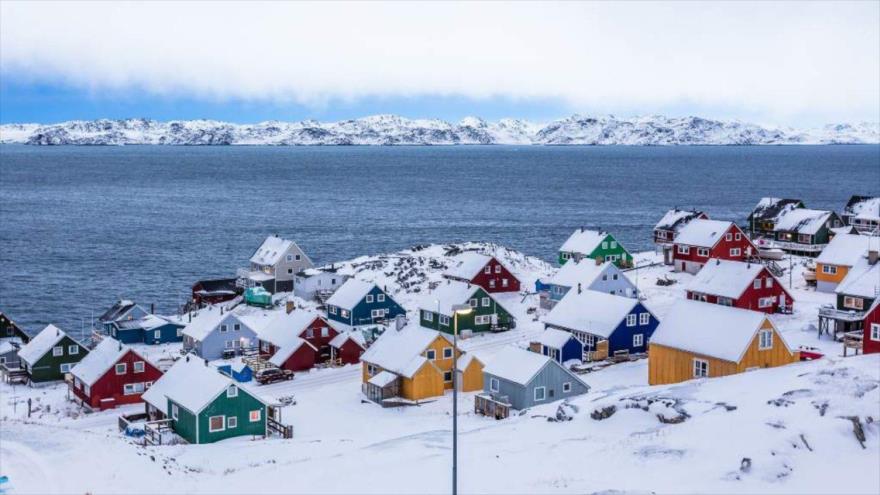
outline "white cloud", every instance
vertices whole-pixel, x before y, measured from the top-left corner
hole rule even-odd
[[[455,95],[468,97],[559,98],[575,109],[652,109],[676,106],[740,108],[743,114],[764,116],[765,120],[788,121],[799,115],[814,115],[830,120],[880,119],[880,5],[876,2],[844,3],[564,3],[560,4],[488,3],[260,3],[45,3],[3,2],[0,6],[0,68],[2,74],[101,90],[138,88],[154,93],[225,99],[281,100],[316,105],[328,100],[381,96]]]

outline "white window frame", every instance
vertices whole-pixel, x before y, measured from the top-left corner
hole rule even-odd
[[[861,298],[850,296],[844,296],[843,306],[847,308],[860,310],[864,309],[864,300]]]
[[[731,248],[730,251],[730,256],[733,257],[737,257],[741,256],[741,249],[739,248]]]
[[[490,307],[491,305],[491,298],[489,297],[483,297],[482,300],[482,306],[485,307]]]
[[[78,355],[79,353],[79,346],[75,344],[68,346],[68,354],[71,355]]]
[[[475,298],[473,298],[469,300],[469,305],[473,308],[477,308],[478,306],[478,300]]]
[[[365,297],[365,302],[368,304],[372,304],[374,301],[374,296],[371,294],[367,294]]]
[[[453,374],[452,370],[448,370],[443,372],[443,379],[444,383],[451,383],[453,378]],[[448,380],[447,378],[448,375]]]
[[[710,253],[710,249],[703,247],[699,247],[697,251],[698,256],[703,257],[708,257]]]
[[[541,386],[539,387],[535,387],[534,391],[533,392],[533,397],[535,402],[540,402],[545,401],[547,396],[546,393],[546,388],[545,386]],[[541,391],[541,396],[539,399],[538,396],[538,391]]]
[[[226,427],[226,415],[217,415],[215,416],[211,416],[207,419],[209,419],[209,433],[220,432],[225,431]],[[222,424],[220,428],[214,428],[212,424],[214,419],[219,418],[222,420]]]
[[[172,404],[171,407],[171,413],[172,419],[176,421],[177,420],[179,419],[179,406],[176,404]]]
[[[383,317],[386,313],[386,310],[382,308],[377,308],[379,309],[371,309],[371,317],[375,318],[379,318]]]
[[[690,251],[690,247],[686,245],[683,245],[679,244],[677,250],[679,254],[689,255]]]
[[[499,392],[500,388],[500,383],[498,379],[494,377],[490,377],[489,383],[489,387],[491,392]]]
[[[249,412],[249,421],[252,422],[258,422],[262,420],[262,410],[258,409],[257,410],[253,410]],[[255,418],[255,414],[256,412],[256,416]]]
[[[753,281],[753,288],[755,289],[759,289],[762,287],[762,283],[760,278],[755,278]]]
[[[497,274],[501,274],[502,272],[502,268],[500,264],[496,265],[495,266],[495,273]]]
[[[869,338],[871,340],[876,341],[880,341],[880,323],[871,323]]]
[[[222,333],[226,333],[228,331],[228,327],[226,324],[222,324],[219,326],[221,334]]]
[[[322,338],[324,338],[329,337],[329,327],[321,327],[320,334]]]
[[[731,233],[726,233],[725,236],[725,240],[728,241],[732,241],[733,239],[733,234]]]
[[[825,264],[822,266],[822,270],[823,274],[836,275],[837,271],[837,267],[835,266]]]
[[[648,325],[650,322],[650,313],[646,312],[643,312],[639,314],[639,325]]]
[[[764,309],[762,308],[767,308],[772,307],[775,302],[776,302],[776,298],[772,296],[768,297],[765,297],[759,298],[758,303],[758,307]]]
[[[772,288],[774,279],[771,277],[767,277],[765,280],[765,288]]]
[[[644,335],[642,334],[634,334],[633,337],[633,347],[640,347],[644,345]]]
[[[765,329],[760,331],[759,332],[759,350],[769,350],[773,348],[773,331],[769,329]]]
[[[626,326],[628,327],[632,327],[636,326],[637,322],[637,315],[635,314],[628,314],[626,318]]]
[[[700,378],[709,376],[709,362],[706,360],[697,358],[693,358],[693,363],[692,370],[694,378]]]
[[[241,324],[239,323],[234,323],[233,326],[233,331],[237,332],[241,330]]]
[[[237,416],[227,416],[226,423],[226,428],[228,429],[232,429],[237,428]]]
[[[161,339],[161,330],[154,330],[154,339],[158,340]],[[179,332],[179,329],[178,330]]]
[[[491,274],[492,272],[492,268],[490,265],[486,265],[484,268],[484,273],[487,274]]]
[[[61,373],[69,373],[72,368],[76,363],[64,363],[60,364],[59,369]]]
[[[234,398],[238,396],[238,389],[235,385],[231,385],[227,387],[226,392],[226,397],[229,398]]]
[[[337,313],[337,308],[334,306],[330,306],[329,309],[330,314],[336,315]]]
[[[144,373],[145,371],[145,362],[143,361],[137,361],[133,363],[133,372],[136,373]]]
[[[429,349],[425,351],[427,352],[425,357],[430,361],[435,361],[436,359],[436,351],[433,349]]]
[[[572,388],[572,383],[570,382],[564,382],[562,385],[562,392],[565,393],[570,393]]]
[[[376,297],[376,302],[385,302],[385,294],[377,294]]]
[[[449,326],[450,322],[450,318],[448,316],[444,315],[440,315],[439,318],[440,325]]]
[[[118,363],[114,365],[114,370],[116,375],[125,375],[127,372],[127,363]]]
[[[453,355],[453,348],[451,347],[444,347],[442,353],[443,359],[452,359]]]
[[[64,351],[63,346],[57,346],[53,347],[52,352],[53,357],[57,357],[62,356],[64,355]]]
[[[424,320],[429,322],[433,322],[433,314],[432,312],[427,310],[423,310],[423,318]]]

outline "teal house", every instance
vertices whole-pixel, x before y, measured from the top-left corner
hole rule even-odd
[[[180,360],[143,394],[148,416],[152,419],[171,419],[171,427],[174,432],[189,443],[204,444],[240,436],[269,436],[268,423],[269,406],[261,399],[201,359],[191,356],[186,356]]]
[[[325,303],[328,319],[340,323],[351,326],[369,325],[381,321],[389,320],[406,313],[405,309],[401,306],[384,290],[380,288],[375,284],[352,278],[346,281]]]
[[[424,297],[420,305],[419,318],[421,326],[427,328],[451,334],[454,330],[453,306],[466,304],[471,306],[472,312],[458,316],[458,330],[460,334],[478,333],[507,330],[515,327],[515,320],[511,313],[483,288],[477,285],[453,280],[446,280]]]
[[[558,262],[562,265],[572,259],[578,261],[585,258],[606,262],[611,262],[620,268],[627,268],[633,266],[633,257],[610,233],[580,228],[573,233],[560,248]]]

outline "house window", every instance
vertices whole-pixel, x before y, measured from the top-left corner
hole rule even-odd
[[[643,346],[644,342],[644,338],[643,334],[637,334],[633,335],[633,347],[639,347]]]
[[[431,361],[434,361],[436,357],[436,353],[435,350],[431,349],[428,349],[426,352],[426,358]]]
[[[63,356],[63,346],[55,346],[57,347],[53,347],[53,357]]]
[[[451,359],[453,356],[453,348],[449,347],[445,347],[443,350],[443,358],[446,359]]]
[[[725,297],[718,297],[717,302],[717,304],[724,306],[733,306],[733,300],[729,298]],[[705,301],[705,297],[704,295],[704,299]]]
[[[385,302],[385,295],[383,294],[378,294],[376,297],[376,301],[379,302]]]
[[[498,379],[493,377],[492,377],[489,384],[491,393],[492,392],[498,392],[500,388],[500,384]]]
[[[872,323],[870,329],[870,340],[876,341],[880,341],[880,323]]]
[[[368,375],[372,376],[376,374],[378,370],[376,367],[368,363],[367,368]]]
[[[296,261],[300,261],[302,258],[303,257],[299,254],[296,254],[294,257]]]
[[[448,326],[450,322],[450,321],[449,317],[444,315],[440,315],[439,317],[439,321],[441,325]]]
[[[126,373],[127,371],[127,364],[125,363],[119,363],[115,365],[115,373],[118,375],[122,375]]]
[[[60,365],[60,372],[63,373],[68,373],[75,363],[65,363]]]
[[[564,382],[562,386],[562,389],[563,393],[569,393],[571,390],[571,382]]]
[[[693,364],[693,377],[708,377],[709,369],[709,362],[701,359],[694,359]]]
[[[739,248],[731,248],[730,251],[730,256],[733,257],[737,257],[741,255],[741,249]]]
[[[343,318],[349,318],[349,316],[350,312],[347,310],[343,310],[345,309],[341,310],[340,315]]]
[[[423,318],[425,321],[432,322],[433,320],[433,313],[429,311],[425,310],[423,312]]]
[[[771,297],[764,297],[759,299],[758,304],[759,308],[765,308],[772,307],[775,301],[775,297],[769,296]]]
[[[492,273],[492,269],[490,265],[487,265],[484,269],[484,273],[486,274],[490,274]]]
[[[444,382],[448,383],[452,382],[452,379],[453,375],[452,371],[444,371],[443,376],[443,378]]]
[[[69,345],[68,348],[68,354],[71,355],[77,355],[79,352],[79,346],[77,345]]]
[[[334,306],[330,306],[329,309],[330,314],[337,314],[337,308]]]
[[[286,256],[286,260],[289,262],[293,261],[293,255],[289,254],[287,255]]]
[[[725,236],[725,240],[727,241],[731,241],[733,239],[733,235],[730,233],[726,233]]]
[[[765,288],[772,288],[773,286],[773,278],[771,277],[767,277],[765,280]]]
[[[143,373],[145,369],[145,365],[144,361],[137,361],[133,363],[133,369],[134,373]]]
[[[762,284],[760,278],[756,278],[753,282],[753,288],[756,289],[760,289]]]
[[[481,325],[490,324],[492,319],[492,315],[477,315],[475,318],[475,324],[477,325]]]
[[[824,274],[835,275],[837,272],[837,267],[835,266],[827,265],[823,265],[822,267],[822,271]]]
[[[239,323],[235,323],[233,326],[233,330],[236,331],[240,331],[241,329],[241,325]]]
[[[703,257],[708,257],[709,255],[709,250],[708,248],[700,247],[702,248],[698,248],[697,252],[698,256]]]
[[[536,387],[534,390],[534,400],[537,401],[541,401],[545,400],[546,396],[546,387],[540,386],[542,387]]]
[[[626,323],[627,327],[631,327],[636,326],[637,318],[638,317],[634,314],[629,314],[626,319]]]
[[[154,333],[154,339],[159,340],[161,339],[161,330],[155,330]]]
[[[615,249],[617,246],[617,245],[616,241],[610,241],[610,247],[611,249]]]
[[[225,430],[225,416],[210,416],[209,419],[209,432],[217,432]]]
[[[307,328],[305,334],[306,337],[305,338],[309,339],[314,337],[314,330],[311,328]]]
[[[85,385],[84,388],[84,392],[85,394],[90,396],[90,387],[89,385]]]
[[[249,414],[249,418],[250,422],[257,422],[261,420],[261,410],[251,410]]]
[[[227,428],[232,429],[237,427],[237,417],[235,416],[228,416],[226,421],[227,427]]]
[[[328,337],[329,335],[329,328],[327,327],[322,327],[321,330],[321,337]]]
[[[380,318],[384,316],[386,311],[385,309],[375,309],[371,310],[371,316],[374,318]]]
[[[179,416],[179,409],[177,405],[176,404],[172,404],[171,409],[171,415],[173,420],[178,420]]]
[[[145,390],[150,388],[153,384],[153,382],[151,381],[146,381],[144,385]]]
[[[602,249],[608,249],[608,243],[607,241],[603,241],[602,244]]]
[[[221,324],[220,327],[220,332],[227,332],[228,329],[226,324]]]
[[[765,350],[773,348],[773,334],[772,330],[763,330],[759,332],[759,350]]]
[[[374,302],[374,297],[372,294],[368,294],[365,298],[365,302],[368,304],[370,304]]]
[[[811,237],[813,237],[809,234],[799,234],[798,237],[798,242],[804,244],[810,244],[811,242]]]
[[[561,253],[561,257],[563,260],[567,260],[571,258],[571,254],[567,252],[563,252]]]
[[[738,233],[735,234],[735,239],[736,241],[740,241],[742,238],[742,234],[738,232]]]
[[[863,309],[863,305],[864,301],[860,298],[849,296],[845,296],[843,304],[846,308],[856,309],[860,310]]]
[[[234,346],[234,342],[232,341],[229,340],[225,341],[225,348],[228,349],[232,349]]]
[[[644,312],[639,314],[639,324],[641,325],[645,325],[649,324],[650,320],[650,313]]]
[[[502,269],[501,265],[495,265],[495,273],[498,274],[502,273]]]
[[[491,301],[489,297],[486,297],[482,298],[482,306],[484,307],[488,307],[491,305]]]
[[[478,307],[478,300],[475,298],[469,300],[469,303],[471,307],[476,308]]]
[[[491,288],[495,288],[496,284],[496,282],[494,278],[489,280],[489,287]]]
[[[226,397],[229,398],[234,398],[238,396],[238,388],[233,385],[231,385],[227,388],[226,393]]]
[[[678,248],[678,253],[681,254],[688,255],[689,253],[689,246],[683,245],[679,245]]]
[[[138,383],[130,383],[124,385],[124,395],[133,395],[141,393],[144,391],[144,384],[140,382]]]
[[[617,281],[619,279],[619,275],[615,273],[615,274],[612,275],[612,280]]]
[[[603,273],[602,278],[603,281],[607,281],[608,279],[608,275]]]
[[[182,328],[178,328],[176,331],[176,336],[178,337],[182,337]]]

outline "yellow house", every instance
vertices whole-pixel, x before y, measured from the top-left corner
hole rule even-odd
[[[855,263],[867,253],[871,236],[866,236],[854,234],[837,234],[823,250],[816,260],[816,278],[818,291],[833,293],[837,286],[841,283]]]
[[[362,368],[362,388],[365,395],[372,400],[378,402],[394,397],[415,401],[443,395],[445,391],[452,388],[453,372],[453,349],[451,336],[418,326],[409,326],[399,330],[389,329],[361,356]],[[459,350],[459,370],[461,390],[466,392],[482,389],[482,363],[477,359],[469,357]]]
[[[762,368],[781,366],[799,361],[799,352],[793,351],[766,313],[682,299],[671,309],[652,335],[649,350],[649,383],[653,385],[676,383],[696,378],[724,376]]]

